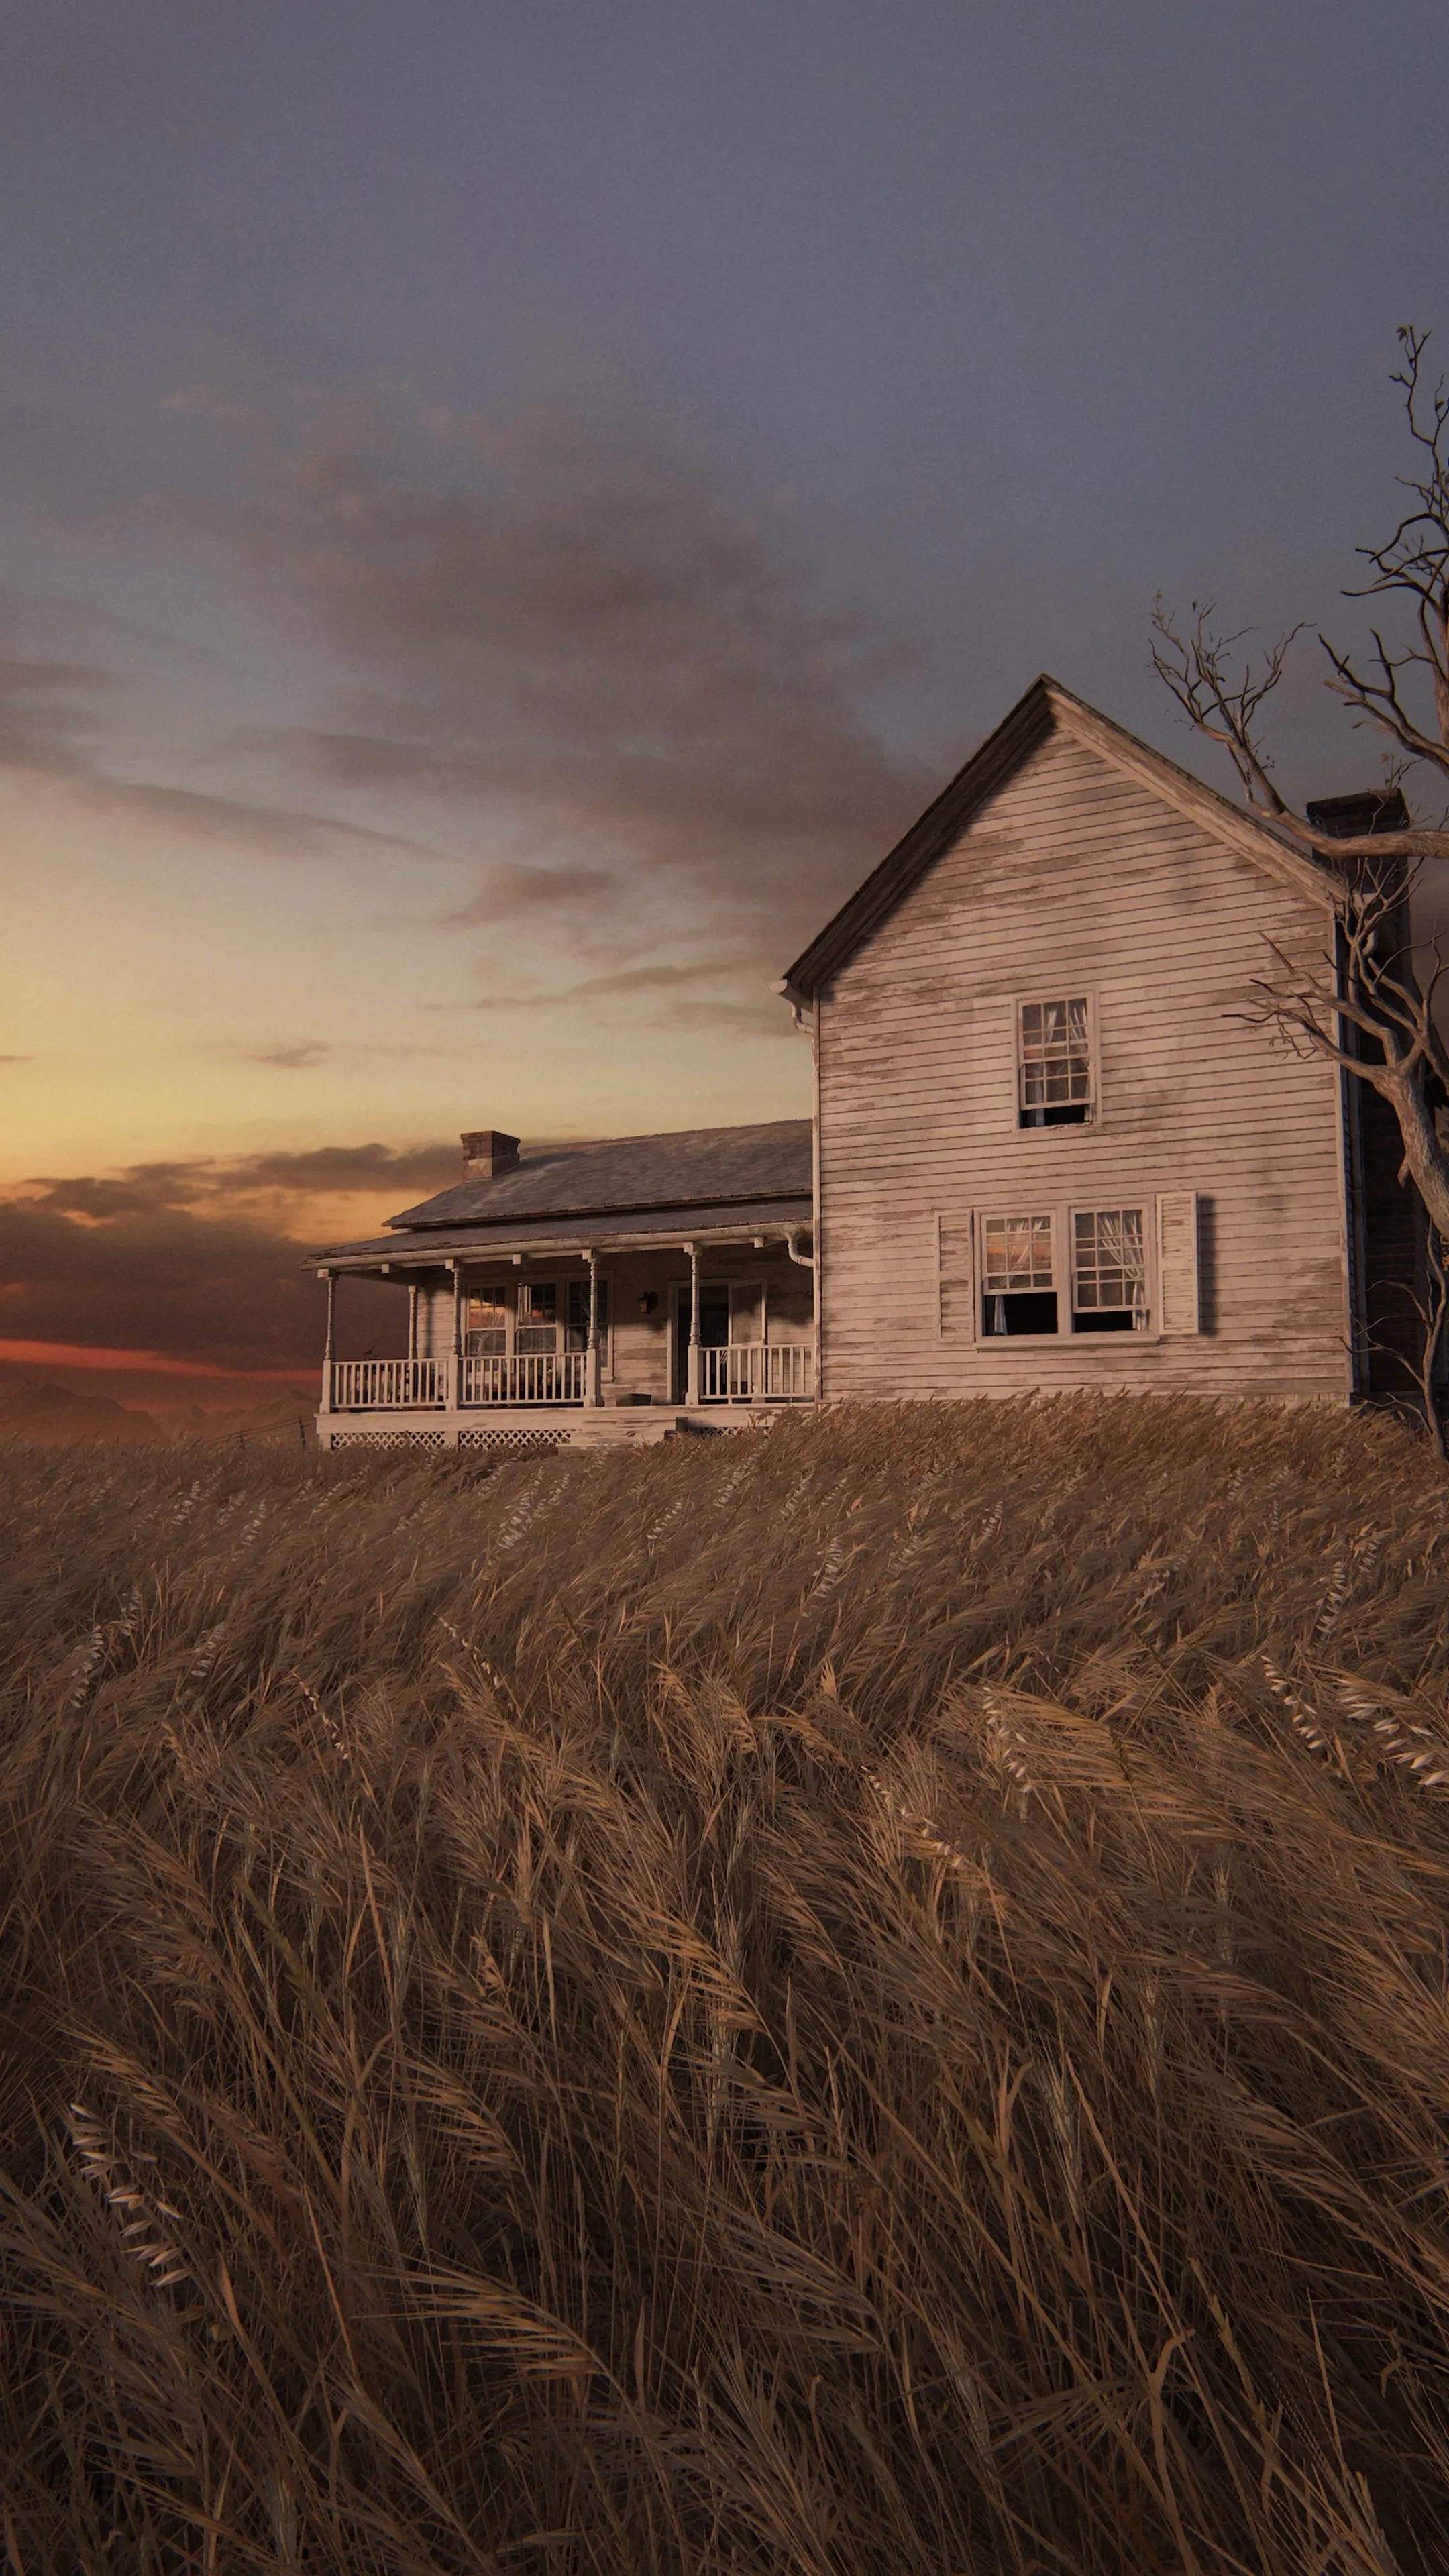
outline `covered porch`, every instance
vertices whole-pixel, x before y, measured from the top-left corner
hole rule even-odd
[[[568,1240],[574,1229],[515,1229],[483,1239],[348,1246],[318,1267],[328,1286],[328,1330],[318,1422],[319,1445],[484,1449],[653,1441],[682,1429],[716,1430],[814,1400],[816,1389],[812,1237],[807,1223],[716,1224],[661,1241],[661,1226],[643,1217],[626,1232],[593,1228],[590,1241]],[[407,1297],[407,1352],[398,1357],[342,1356],[348,1273],[394,1282]]]

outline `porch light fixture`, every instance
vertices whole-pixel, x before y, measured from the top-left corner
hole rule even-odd
[[[658,1293],[651,1290],[642,1293],[637,1300],[640,1315],[651,1315],[657,1311],[659,1303]]]

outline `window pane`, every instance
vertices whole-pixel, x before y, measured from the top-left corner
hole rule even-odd
[[[1049,1214],[987,1218],[983,1220],[983,1289],[986,1294],[1002,1294],[1014,1290],[1050,1289],[1053,1284],[1051,1222]]]
[[[570,1351],[582,1351],[587,1348],[589,1312],[589,1280],[585,1278],[569,1280],[566,1287],[566,1317],[565,1348]],[[605,1277],[598,1280],[598,1325],[597,1336],[603,1368],[608,1369],[609,1315],[609,1282]]]
[[[1130,1309],[1145,1312],[1145,1246],[1142,1208],[1078,1211],[1073,1220],[1073,1304],[1078,1312]]]
[[[1089,1104],[1092,1096],[1087,998],[1067,997],[1055,1000],[1020,1005],[1019,1054],[1020,1097],[1023,1110]]]
[[[488,1286],[468,1296],[466,1308],[464,1349],[469,1356],[499,1355],[506,1352],[508,1312],[502,1288]]]
[[[518,1320],[515,1342],[516,1352],[526,1355],[551,1354],[557,1350],[557,1283],[550,1281],[520,1282],[518,1290]]]

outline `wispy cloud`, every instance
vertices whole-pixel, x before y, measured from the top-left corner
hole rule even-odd
[[[458,1176],[457,1143],[405,1151],[374,1144],[140,1165],[122,1173],[47,1177],[0,1201],[0,1346],[69,1346],[102,1354],[141,1353],[205,1371],[289,1371],[313,1365],[322,1347],[322,1294],[307,1260],[307,1210],[318,1197],[377,1194],[379,1215]],[[397,1301],[363,1283],[351,1283],[350,1315],[367,1342],[385,1341],[396,1325]]]
[[[319,1041],[302,1041],[287,1045],[281,1045],[253,1052],[249,1060],[271,1068],[292,1071],[310,1069],[327,1059],[333,1051],[326,1043]]]
[[[620,874],[583,863],[534,866],[505,861],[487,869],[478,879],[466,901],[438,915],[442,927],[484,927],[503,920],[523,916],[575,911],[595,916],[621,888]]]
[[[266,856],[397,855],[435,857],[437,853],[409,836],[294,803],[209,792],[162,778],[146,779],[117,774],[107,740],[125,708],[128,685],[122,673],[100,661],[36,655],[12,649],[18,617],[12,609],[0,619],[0,771],[65,783],[87,810],[106,816],[126,816],[184,831],[189,838],[225,843]]]
[[[810,929],[910,818],[929,782],[918,763],[888,748],[865,711],[874,686],[907,658],[875,618],[824,603],[779,511],[749,511],[723,496],[703,469],[636,412],[555,402],[502,421],[430,416],[381,428],[364,408],[321,410],[288,445],[247,419],[237,495],[225,508],[186,508],[242,569],[266,610],[320,643],[340,673],[334,720],[270,736],[270,749],[320,786],[483,817],[513,848],[485,869],[456,917],[477,923],[571,907],[592,935],[619,939],[746,914],[763,957]]]
[[[118,688],[116,676],[99,665],[0,653],[0,766],[23,769],[50,776],[72,777],[84,774],[89,766],[88,745],[102,722],[93,700]]]
[[[551,989],[528,987],[479,995],[471,1007],[489,1013],[551,1009],[573,1005],[581,1000],[676,994],[682,990],[729,981],[751,970],[749,958],[725,957],[681,962],[658,960],[625,969],[583,977],[563,987]],[[791,1025],[787,1014],[779,1015],[786,1031]]]
[[[259,1197],[299,1200],[438,1188],[457,1176],[459,1147],[456,1139],[397,1149],[378,1143],[267,1151],[240,1157],[201,1157],[143,1163],[111,1175],[39,1176],[27,1182],[15,1202],[94,1223],[173,1210],[216,1212],[246,1207]]]

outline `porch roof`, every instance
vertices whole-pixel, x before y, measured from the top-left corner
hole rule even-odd
[[[808,1118],[535,1148],[522,1154],[516,1166],[491,1178],[468,1178],[387,1221],[392,1229],[406,1232],[477,1225],[502,1228],[535,1221],[607,1216],[619,1221],[666,1209],[673,1224],[682,1206],[720,1208],[810,1194],[812,1186],[812,1123]]]
[[[508,1261],[516,1254],[580,1258],[589,1251],[671,1250],[691,1241],[719,1246],[750,1242],[759,1234],[779,1240],[810,1227],[813,1206],[808,1191],[751,1203],[687,1206],[506,1224],[473,1225],[394,1231],[372,1238],[319,1248],[311,1258],[326,1269],[367,1271],[436,1268],[456,1259],[475,1265]]]

